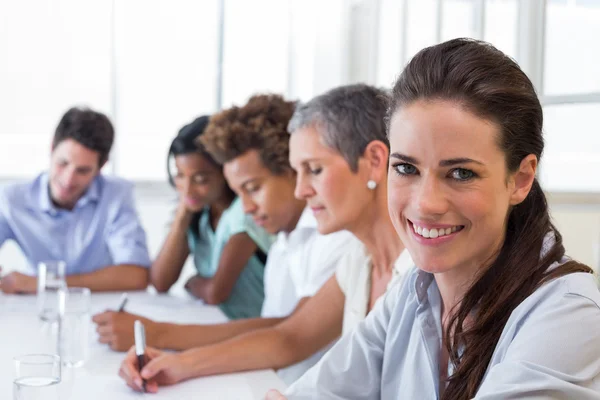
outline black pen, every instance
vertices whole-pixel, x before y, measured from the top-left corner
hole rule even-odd
[[[118,307],[118,312],[123,312],[128,301],[128,296],[126,292],[121,295],[119,309]]]
[[[145,330],[143,324],[138,319],[134,323],[134,329],[135,349],[137,357],[138,363],[138,371],[141,373],[145,363],[145,351],[146,345],[145,334]],[[142,378],[142,386],[143,392],[146,392],[146,380]]]

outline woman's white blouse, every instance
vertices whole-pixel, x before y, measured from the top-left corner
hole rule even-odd
[[[285,392],[289,400],[310,399],[439,399],[439,382],[438,362],[441,343],[440,294],[432,274],[413,268],[401,285],[394,286],[368,316],[353,332],[345,336],[310,370]],[[558,278],[543,285],[527,298],[513,311],[502,332],[475,399],[600,399],[600,295],[593,274],[575,273]]]
[[[346,254],[340,261],[336,271],[336,280],[345,297],[343,323],[343,335],[353,330],[367,315],[371,289],[371,275],[372,271],[371,258],[362,242],[361,245],[357,246]],[[387,286],[386,292],[390,290],[395,284],[399,284],[414,264],[409,253],[405,248],[395,262],[392,271],[392,276]],[[381,301],[383,297],[376,301]]]

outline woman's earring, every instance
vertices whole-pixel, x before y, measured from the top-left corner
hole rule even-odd
[[[373,190],[377,187],[377,183],[373,180],[369,180],[367,183],[367,188],[371,190]]]

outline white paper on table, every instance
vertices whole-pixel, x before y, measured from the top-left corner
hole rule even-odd
[[[131,293],[125,311],[158,321],[163,321],[175,323],[222,323],[227,321],[226,316],[216,307],[203,305],[201,301],[189,299],[184,299],[163,295],[159,295],[149,296],[145,294]],[[101,294],[92,297],[92,314],[103,312],[107,310],[114,310],[118,305],[118,299],[115,295],[109,296]],[[114,305],[112,308],[107,306],[111,301]]]
[[[226,375],[200,378],[165,387],[160,387],[157,394],[148,394],[138,393],[129,388],[118,376],[94,375],[83,372],[70,382],[62,381],[61,388],[62,398],[70,400],[98,400],[102,399],[119,400],[138,399],[143,397],[155,399],[179,399],[226,400],[253,400],[254,396],[250,386],[244,377],[233,375]]]
[[[5,313],[11,312],[28,314],[31,313],[31,315],[36,315],[37,311],[37,300],[36,296],[32,295],[7,295],[0,293],[0,314]]]

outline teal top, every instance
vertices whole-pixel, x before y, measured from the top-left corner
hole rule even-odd
[[[222,252],[226,244],[233,235],[246,232],[263,253],[267,253],[274,238],[265,231],[255,225],[251,218],[244,214],[240,200],[237,197],[223,213],[215,230],[211,228],[209,208],[202,210],[196,231],[192,226],[188,231],[188,240],[190,251],[194,258],[194,263],[199,275],[204,278],[213,278],[218,268]],[[260,317],[264,296],[264,286],[263,282],[264,264],[255,253],[250,258],[241,273],[228,299],[219,306],[229,319]]]

